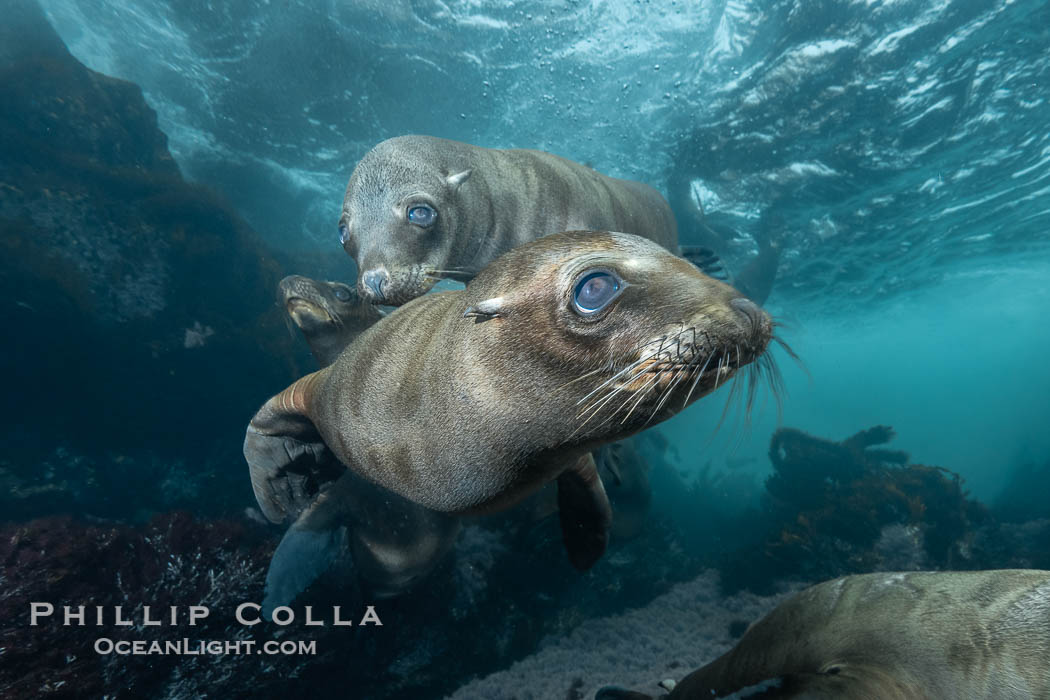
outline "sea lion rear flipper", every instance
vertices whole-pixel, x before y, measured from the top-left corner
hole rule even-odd
[[[280,522],[290,517],[297,517],[316,497],[323,483],[336,479],[345,469],[326,446],[306,412],[305,399],[312,390],[319,373],[314,373],[299,380],[267,402],[252,419],[246,431],[243,452],[249,467],[253,490],[263,514],[273,522]]]
[[[709,248],[702,246],[680,246],[680,256],[689,261],[710,277],[725,281],[729,279],[729,274],[721,260],[715,252]]]
[[[288,530],[272,556],[266,579],[265,594],[262,603],[262,614],[269,620],[275,607],[289,604],[322,574],[330,568],[332,564],[346,549],[346,526],[317,529],[308,526],[308,510]]]
[[[564,544],[571,562],[578,570],[585,571],[595,564],[605,551],[608,541],[612,518],[611,508],[592,456],[589,452],[558,477],[558,504]]]

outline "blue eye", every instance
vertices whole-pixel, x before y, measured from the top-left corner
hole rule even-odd
[[[416,225],[423,227],[427,227],[433,224],[437,217],[437,212],[429,206],[425,205],[414,205],[409,208],[407,214],[408,221]]]
[[[585,316],[593,315],[602,309],[616,297],[622,286],[622,282],[611,272],[601,270],[585,274],[577,283],[574,290],[573,303],[577,312]]]
[[[339,224],[340,244],[345,246],[348,241],[350,236],[349,227],[344,223]]]
[[[342,286],[334,287],[334,296],[340,301],[346,302],[350,299],[351,295],[348,289]]]

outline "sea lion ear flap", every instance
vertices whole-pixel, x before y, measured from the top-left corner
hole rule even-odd
[[[476,323],[481,323],[502,316],[504,312],[504,297],[495,297],[483,301],[466,309],[463,314],[463,318],[473,317]]]
[[[563,472],[557,479],[559,514],[564,544],[571,563],[577,570],[585,571],[592,567],[603,555],[608,543],[612,517],[611,508],[592,456],[588,452],[573,466]]]
[[[472,173],[472,169],[468,169],[461,172],[450,175],[446,177],[446,182],[452,191],[456,191],[470,176]]]
[[[253,489],[260,508],[269,521],[277,523],[289,518],[296,518],[317,496],[323,484],[336,478],[346,470],[324,443],[311,420],[304,411],[305,397],[312,388],[315,373],[299,380],[267,402],[252,419],[246,431],[243,452],[248,465]]]

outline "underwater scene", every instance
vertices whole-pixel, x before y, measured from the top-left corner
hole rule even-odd
[[[74,0],[3,0],[0,27],[0,368],[5,379],[0,456],[0,699],[344,696],[366,700],[638,700],[647,698],[1050,699],[1050,126],[1050,4],[1041,0]]]

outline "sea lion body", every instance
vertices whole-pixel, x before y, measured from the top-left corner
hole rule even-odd
[[[418,134],[389,139],[378,144],[362,158],[349,179],[339,223],[344,250],[358,263],[358,292],[375,303],[399,305],[427,292],[440,277],[467,281],[504,252],[543,236],[566,230],[589,229],[620,231],[641,235],[672,251],[678,252],[677,226],[669,206],[657,190],[641,183],[608,177],[590,168],[546,152],[520,149],[498,150]],[[412,223],[409,214],[416,206],[430,208],[435,214],[432,222]]]
[[[504,509],[556,478],[563,534],[572,562],[579,568],[589,568],[604,550],[609,531],[609,504],[589,451],[670,417],[764,355],[773,328],[769,316],[731,287],[709,277],[655,243],[630,234],[578,230],[541,238],[502,255],[461,291],[433,294],[413,300],[361,333],[330,366],[303,378],[267,402],[249,424],[244,449],[261,509],[273,520],[297,511],[318,485],[339,477],[341,466],[429,509],[452,514],[488,513]]]
[[[1001,570],[997,571],[879,573],[844,577],[810,587],[790,598],[748,629],[734,649],[675,684],[670,700],[695,700],[721,697],[779,678],[779,687],[759,696],[765,698],[842,698],[848,700],[945,700],[1050,698],[1050,571]],[[606,688],[596,695],[602,700],[650,696]]]
[[[354,572],[373,597],[388,597],[403,593],[428,574],[452,547],[461,522],[452,516],[427,509],[346,470],[299,515],[276,552],[268,579],[267,609],[289,602],[308,582],[300,573],[305,569],[317,574],[348,550],[351,555]],[[363,330],[385,316],[374,306],[362,300],[353,288],[339,282],[323,282],[300,276],[288,276],[278,284],[278,298],[292,322],[299,328],[321,367],[328,366]],[[297,574],[287,581],[289,570]]]

